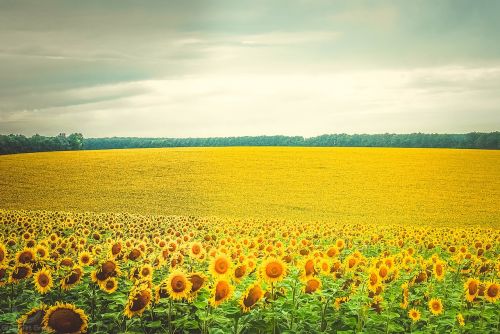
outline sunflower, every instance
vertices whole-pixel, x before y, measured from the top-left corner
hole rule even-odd
[[[218,278],[223,277],[229,275],[231,272],[232,263],[229,257],[222,253],[212,258],[209,265],[209,268],[211,275]]]
[[[44,260],[48,258],[49,254],[49,253],[48,249],[45,246],[41,245],[37,245],[39,246],[35,247],[35,251],[36,257],[37,257]]]
[[[240,305],[244,313],[245,312],[249,312],[252,307],[254,307],[263,296],[264,292],[261,287],[260,283],[256,282],[254,284],[250,285],[242,296],[240,300]]]
[[[440,261],[438,261],[434,264],[433,269],[433,271],[435,276],[438,281],[442,281],[444,277],[445,273],[445,266],[444,262]]]
[[[247,268],[246,264],[240,264],[242,265],[238,265],[234,270],[234,272],[233,276],[236,281],[239,282],[242,280],[246,273],[247,269]]]
[[[314,258],[307,258],[300,264],[300,268],[302,272],[301,277],[303,278],[307,278],[312,276],[316,274],[317,272],[315,267],[315,263]]]
[[[7,250],[5,246],[1,241],[0,243],[0,264],[3,264],[5,260],[6,262],[7,256]]]
[[[60,334],[64,333],[67,334],[77,334],[86,332],[88,324],[88,319],[83,310],[77,308],[71,304],[56,303],[56,304],[48,309],[43,319],[43,323],[46,330],[50,332],[54,332]]]
[[[319,290],[321,287],[321,281],[317,278],[313,277],[309,277],[311,278],[306,279],[304,289],[304,293],[310,294],[315,292]]]
[[[369,271],[368,288],[369,290],[373,292],[376,292],[379,286],[381,286],[381,280],[376,269],[372,269]]]
[[[169,294],[171,298],[175,300],[179,300],[188,297],[188,294],[191,290],[192,284],[185,273],[183,271],[176,269],[171,272],[167,278],[166,283],[167,281],[166,287]]]
[[[140,316],[148,306],[150,302],[152,297],[151,290],[146,284],[141,284],[134,287],[129,295],[129,296],[124,312],[125,315],[130,318],[136,315]]]
[[[30,248],[24,248],[23,250],[19,251],[16,255],[16,259],[17,263],[24,264],[26,264],[31,263],[35,261],[35,252]]]
[[[441,299],[437,298],[438,299],[434,298],[430,300],[428,304],[429,310],[433,313],[431,314],[437,315],[441,314],[443,311],[443,305]]]
[[[472,302],[477,296],[479,292],[480,285],[480,281],[478,279],[470,278],[469,278],[464,285],[465,293],[465,297],[468,302]]]
[[[139,274],[142,279],[148,279],[152,278],[153,274],[153,267],[149,264],[145,264],[140,268],[139,273]]]
[[[410,318],[414,323],[420,320],[421,316],[421,315],[420,311],[419,311],[414,308],[410,309],[412,310],[409,310],[408,315]]]
[[[219,279],[219,280],[215,282],[213,289],[213,295],[210,301],[213,307],[216,307],[230,298],[234,290],[234,288],[227,279]]]
[[[189,254],[192,258],[197,259],[201,259],[199,258],[203,255],[204,251],[202,244],[199,242],[192,242],[189,247]]]
[[[10,282],[17,282],[30,276],[31,276],[32,272],[32,268],[28,265],[22,264],[17,264],[13,269],[10,276]]]
[[[18,328],[18,334],[24,334],[41,333],[43,329],[43,319],[46,313],[47,308],[48,307],[42,304],[41,306],[33,308],[29,311],[23,315],[17,320]]]
[[[188,279],[191,283],[191,289],[189,293],[188,300],[192,300],[203,287],[207,281],[207,277],[202,273],[198,272],[193,273],[189,274]]]
[[[52,288],[53,284],[53,280],[51,272],[47,269],[43,268],[36,273],[33,278],[34,278],[34,284],[36,288],[36,289],[40,294],[44,294],[46,293]]]
[[[457,321],[461,327],[465,326],[465,320],[462,314],[460,313],[458,313],[456,317]]]
[[[92,254],[89,252],[85,252],[87,251],[80,253],[79,258],[78,256],[78,261],[81,266],[87,266],[91,264],[92,262]]]
[[[114,277],[108,277],[103,283],[99,285],[101,289],[102,290],[109,294],[110,294],[116,291],[118,287],[118,282],[116,278]]]
[[[269,283],[278,282],[282,280],[286,276],[287,268],[284,262],[280,259],[271,257],[263,261],[260,267],[260,276],[265,282]]]
[[[84,273],[82,268],[78,266],[74,266],[69,273],[64,276],[61,280],[61,286],[63,290],[68,290],[70,289],[79,283]]]
[[[485,282],[485,287],[484,298],[488,301],[493,303],[497,301],[499,297],[500,284],[493,282],[487,282],[486,284]]]

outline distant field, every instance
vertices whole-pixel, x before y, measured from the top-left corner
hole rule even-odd
[[[500,151],[437,149],[328,148],[327,148],[192,148],[57,152],[0,156],[0,207],[8,209],[30,209],[161,214],[297,220],[321,220],[368,223],[388,222],[437,223],[500,225]]]

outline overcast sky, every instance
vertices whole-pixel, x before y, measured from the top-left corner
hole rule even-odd
[[[443,132],[500,131],[500,0],[363,1],[304,0],[200,1],[98,1],[0,0],[0,133],[12,133],[54,135],[60,132],[82,132],[86,137],[105,136],[140,136],[191,137],[278,134],[312,136],[326,133]]]

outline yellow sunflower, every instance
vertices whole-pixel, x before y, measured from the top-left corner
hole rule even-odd
[[[6,261],[8,253],[7,254],[7,250],[5,246],[1,241],[0,244],[0,265],[4,263]]]
[[[124,312],[125,315],[130,318],[136,315],[140,316],[149,305],[152,297],[151,290],[146,284],[141,284],[134,287],[130,293]]]
[[[114,277],[108,277],[103,283],[99,285],[101,289],[102,290],[109,294],[110,294],[116,291],[118,287],[118,282],[116,278]]]
[[[303,289],[304,293],[309,294],[313,293],[321,289],[322,284],[320,280],[318,278],[314,277],[310,277],[305,280],[305,285]]]
[[[498,300],[500,292],[500,286],[498,283],[492,282],[486,282],[485,284],[485,288],[484,297],[488,302],[494,303]]]
[[[37,272],[36,273],[33,278],[36,289],[40,294],[44,294],[46,293],[52,288],[53,284],[53,280],[51,272],[47,268],[43,268]]]
[[[48,309],[43,320],[43,325],[48,332],[71,334],[85,333],[87,331],[88,323],[88,319],[83,310],[77,308],[71,304],[56,303],[56,304]]]
[[[22,334],[41,333],[43,329],[43,320],[47,310],[47,306],[42,304],[38,307],[35,307],[20,317],[17,321],[18,329],[18,333]]]
[[[478,296],[480,285],[480,281],[477,279],[473,278],[469,278],[464,285],[465,293],[465,297],[468,302],[472,302]]]
[[[287,270],[286,264],[281,260],[277,258],[272,257],[263,261],[260,267],[260,276],[265,282],[269,283],[278,282],[282,280],[286,276]]]
[[[242,296],[240,300],[240,305],[244,313],[245,312],[249,312],[251,308],[255,306],[264,295],[264,292],[259,282],[255,282],[254,284],[250,285]]]
[[[10,282],[15,283],[32,275],[32,270],[30,266],[25,264],[17,264],[13,269],[10,275]]]
[[[230,298],[234,290],[234,288],[228,280],[224,279],[218,279],[220,280],[216,281],[213,288],[212,297],[210,301],[213,307],[216,307]]]
[[[168,276],[166,280],[166,287],[169,294],[171,298],[175,300],[179,300],[187,297],[191,290],[192,284],[185,273],[181,270],[177,269],[171,272]]]
[[[421,316],[421,312],[413,308],[410,311],[409,309],[408,315],[413,322],[416,322],[420,320]]]
[[[82,268],[78,266],[74,266],[69,273],[64,276],[61,280],[61,286],[63,290],[68,290],[72,288],[80,282],[82,277],[84,273]]]
[[[222,253],[212,258],[209,265],[209,268],[211,275],[218,278],[230,275],[231,273],[232,263],[229,257]]]
[[[437,298],[434,298],[430,300],[428,304],[429,309],[433,315],[438,315],[442,313],[443,311],[443,305],[441,299]]]

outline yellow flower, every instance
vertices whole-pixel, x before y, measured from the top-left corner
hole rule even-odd
[[[282,280],[286,276],[287,268],[284,262],[277,258],[269,258],[266,260],[264,260],[260,267],[260,276],[265,282],[269,283],[278,282]]]
[[[429,310],[430,310],[432,314],[437,315],[441,314],[443,311],[443,305],[441,299],[435,298],[434,298],[430,300],[428,304]]]
[[[51,272],[47,269],[43,268],[36,273],[33,278],[34,280],[34,284],[36,289],[40,294],[44,294],[46,293],[52,288],[53,284],[53,280]]]
[[[212,258],[209,265],[209,268],[211,275],[217,278],[221,277],[228,276],[231,274],[232,263],[228,256],[222,253]]]
[[[413,308],[408,312],[408,316],[413,320],[411,321],[416,322],[420,320],[421,316],[421,312]]]
[[[43,323],[46,330],[50,332],[70,334],[77,334],[86,332],[88,325],[88,319],[83,310],[77,308],[71,304],[56,303],[56,304],[48,309],[43,319]]]
[[[224,279],[219,279],[221,280],[216,281],[214,285],[212,293],[212,297],[210,301],[212,305],[212,306],[216,307],[230,298],[234,290],[234,288],[228,280]]]
[[[259,282],[255,282],[254,284],[250,285],[242,296],[240,300],[240,305],[244,313],[245,312],[249,312],[251,308],[255,306],[263,296],[264,295],[264,291],[263,291]]]
[[[191,290],[192,284],[185,273],[180,270],[173,270],[169,275],[166,280],[166,287],[169,294],[171,298],[175,300],[179,300],[183,298],[187,298]]]

